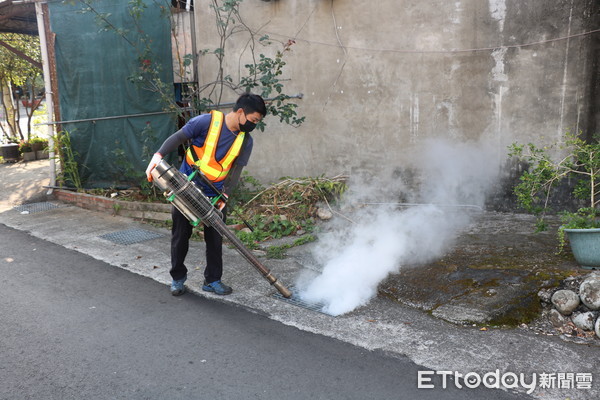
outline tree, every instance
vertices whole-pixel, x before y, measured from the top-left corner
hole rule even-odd
[[[520,183],[513,188],[519,204],[526,210],[539,216],[537,224],[538,230],[546,230],[546,225],[544,219],[546,213],[549,209],[550,198],[555,193],[554,189],[562,182],[569,179],[575,182],[572,192],[573,200],[577,199],[585,201],[582,207],[575,212],[565,211],[561,212],[561,219],[563,223],[558,232],[560,252],[565,244],[564,229],[579,229],[600,228],[600,143],[596,134],[592,141],[586,142],[575,135],[566,132],[563,144],[555,144],[550,147],[540,148],[531,143],[527,145],[512,144],[509,155],[514,156],[526,161],[529,166],[520,178]],[[564,157],[556,159],[551,156],[552,148],[558,148]]]
[[[0,88],[2,92],[2,105],[7,124],[2,126],[2,134],[9,140],[19,139],[23,141],[29,141],[31,134],[31,122],[33,114],[39,103],[35,101],[35,94],[40,85],[38,83],[42,73],[41,66],[41,53],[39,41],[39,37],[31,35],[8,33],[0,33]],[[31,101],[31,107],[26,109],[28,119],[26,136],[24,135],[19,124],[19,101],[26,93],[30,94],[27,100]]]
[[[239,10],[243,0],[211,0],[210,7],[215,14],[216,31],[219,39],[219,46],[215,49],[204,49],[199,55],[215,55],[217,62],[217,73],[213,80],[206,83],[198,88],[192,95],[195,100],[195,107],[200,111],[206,111],[221,103],[225,91],[237,93],[254,91],[266,99],[270,99],[267,103],[267,110],[269,114],[279,117],[280,121],[295,127],[300,126],[304,121],[305,117],[299,117],[296,112],[297,104],[289,101],[293,98],[285,93],[284,86],[286,79],[282,78],[284,68],[286,64],[284,60],[285,54],[289,52],[295,43],[292,39],[279,43],[281,49],[276,51],[274,57],[270,57],[262,53],[258,54],[260,46],[266,49],[277,42],[267,35],[259,36],[245,21]],[[246,45],[244,51],[248,50],[250,62],[238,66],[240,74],[239,81],[228,74],[225,68],[227,58],[237,59],[239,64],[242,58],[239,54],[227,54],[227,44],[234,36],[246,38]],[[257,129],[265,129],[262,120]],[[235,60],[230,63],[235,66]]]

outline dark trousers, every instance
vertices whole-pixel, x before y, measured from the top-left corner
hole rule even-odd
[[[193,226],[177,208],[172,207],[172,222],[173,220],[171,243],[171,268],[170,273],[174,281],[182,279],[187,275],[187,268],[184,262],[189,249],[189,241],[193,230]],[[211,283],[216,281],[221,280],[223,270],[222,253],[222,237],[214,228],[204,225],[204,238],[206,245],[206,266],[204,272],[204,276],[207,283]],[[223,210],[223,218],[225,222],[225,210]]]

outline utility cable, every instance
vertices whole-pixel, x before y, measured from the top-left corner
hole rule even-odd
[[[413,54],[445,54],[464,53],[490,51],[501,49],[507,49],[520,48],[549,43],[566,40],[573,38],[592,35],[600,32],[600,28],[593,30],[555,38],[520,44],[510,45],[500,45],[491,47],[487,47],[463,49],[441,50],[417,50],[409,49],[405,50],[399,49],[370,48],[351,46],[342,46],[347,49],[376,52],[387,52]],[[332,47],[340,47],[339,43],[337,44],[311,40],[298,38],[297,37],[293,40],[314,44]],[[265,34],[283,37],[290,37],[277,33],[264,31]]]

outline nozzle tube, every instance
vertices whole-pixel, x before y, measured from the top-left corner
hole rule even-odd
[[[272,285],[286,298],[292,297],[292,293],[272,275],[269,269],[260,262],[233,232],[229,230],[224,222],[221,212],[214,207],[198,186],[192,181],[188,181],[185,175],[171,166],[166,161],[161,160],[152,171],[153,182],[164,191],[170,192],[167,196],[168,200],[189,220],[193,223],[201,220],[205,224],[212,227],[229,240],[240,254]]]

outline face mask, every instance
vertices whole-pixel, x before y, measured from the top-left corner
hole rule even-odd
[[[239,124],[239,127],[242,132],[244,132],[248,133],[254,130],[256,126],[256,124],[248,120],[243,124]]]

